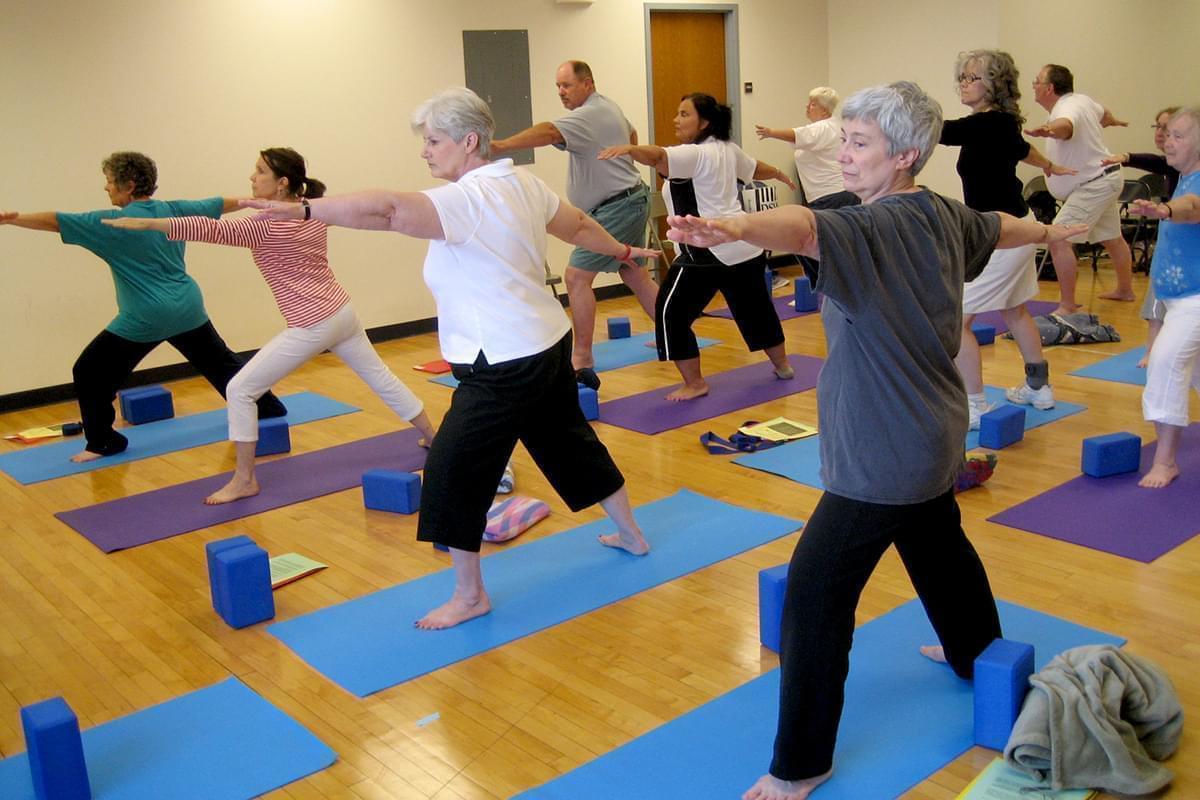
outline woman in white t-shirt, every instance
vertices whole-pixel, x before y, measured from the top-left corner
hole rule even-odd
[[[557,197],[541,180],[506,159],[491,162],[488,155],[495,124],[487,104],[467,88],[449,89],[424,102],[414,113],[411,127],[423,137],[422,155],[434,176],[450,183],[419,193],[369,191],[297,204],[259,201],[246,202],[273,218],[321,220],[329,225],[391,231],[431,240],[423,274],[436,302],[440,348],[459,383],[426,460],[417,539],[448,547],[456,574],[453,596],[415,623],[422,629],[445,629],[488,613],[492,607],[482,581],[479,549],[494,491],[516,443],[520,440],[570,509],[577,511],[599,502],[619,531],[599,538],[602,544],[642,556],[650,550],[633,517],[621,472],[582,414],[571,359],[571,325],[559,302],[543,289],[547,234],[632,265],[635,258],[656,258],[659,252],[621,244],[583,212]]]
[[[667,400],[684,401],[707,395],[709,388],[701,372],[698,344],[690,327],[720,290],[750,351],[765,350],[778,379],[791,379],[795,375],[787,360],[783,332],[765,280],[766,261],[763,249],[740,242],[730,242],[709,249],[682,245],[659,291],[655,316],[658,359],[674,361],[685,383],[667,395]],[[696,93],[683,96],[674,121],[676,135],[683,144],[666,148],[654,145],[623,145],[602,150],[598,157],[604,159],[628,155],[638,162],[652,167],[666,179],[662,192],[669,215],[726,216],[743,213],[739,201],[738,180],[776,179],[795,189],[794,183],[778,169],[748,156],[731,139],[732,110],[708,94]]]

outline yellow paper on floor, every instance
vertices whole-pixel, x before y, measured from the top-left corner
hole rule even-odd
[[[785,442],[809,437],[817,434],[818,430],[815,426],[811,426],[782,417],[778,417],[767,421],[740,427],[739,432],[773,442]]]
[[[271,583],[273,589],[299,579],[327,567],[327,565],[315,561],[297,553],[289,553],[274,557],[269,560],[270,566]]]
[[[1086,800],[1095,796],[1096,792],[1090,789],[1076,789],[1055,791],[1029,776],[1025,773],[1008,765],[1003,758],[997,758],[992,762],[957,796],[956,800]]]

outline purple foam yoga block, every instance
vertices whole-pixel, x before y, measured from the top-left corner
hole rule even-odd
[[[976,744],[993,749],[1003,751],[1019,714],[1026,694],[1029,689],[1029,679],[1034,670],[1034,649],[1032,645],[997,638],[977,657],[974,667],[974,738]]]
[[[174,417],[173,401],[171,392],[163,387],[157,385],[126,390],[118,393],[122,418],[130,424],[136,425]]]
[[[760,640],[761,644],[776,653],[780,652],[781,626],[784,598],[787,580],[788,564],[784,564],[761,570],[758,577],[759,598]]]
[[[421,477],[415,473],[386,469],[373,469],[363,473],[362,488],[365,508],[405,514],[415,513],[419,510],[421,491]]]
[[[1136,471],[1140,468],[1142,442],[1139,436],[1126,432],[1119,432],[1106,435],[1086,438],[1082,441],[1081,468],[1085,474],[1099,478]]]
[[[20,713],[36,800],[90,800],[92,796],[77,717],[62,697],[56,697],[21,708]]]

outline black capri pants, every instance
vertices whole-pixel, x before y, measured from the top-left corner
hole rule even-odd
[[[518,440],[523,443],[543,474],[572,511],[579,511],[612,495],[624,485],[624,478],[581,412],[571,359],[572,338],[569,332],[557,344],[535,355],[490,365],[481,352],[473,365],[452,364],[452,372],[459,382],[449,409],[435,437],[425,465],[417,539],[468,551],[479,552],[489,509],[506,464]]]
[[[723,295],[741,335],[750,351],[757,351],[783,344],[784,334],[765,280],[766,259],[764,254],[735,265],[725,265],[713,259],[713,263],[697,263],[682,252],[675,260],[658,292],[655,317],[656,344],[660,361],[678,361],[697,358],[700,352],[691,326],[718,291]]]

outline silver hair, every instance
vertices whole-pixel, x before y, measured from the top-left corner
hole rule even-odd
[[[1182,107],[1173,113],[1168,121],[1168,124],[1177,121],[1184,117],[1190,118],[1193,122],[1192,135],[1192,143],[1197,152],[1200,153],[1200,106],[1191,105]]]
[[[842,120],[860,119],[877,124],[888,143],[888,155],[892,156],[911,149],[919,152],[909,172],[914,178],[927,162],[938,143],[943,122],[941,105],[913,82],[901,81],[884,86],[873,87],[856,92],[843,104]]]
[[[983,49],[978,49],[959,53],[954,68],[954,76],[957,84],[958,78],[970,64],[974,64],[985,88],[988,101],[996,108],[1017,118],[1020,124],[1024,123],[1025,119],[1020,110],[1019,102],[1021,95],[1019,84],[1019,72],[1011,55],[1004,51]]]
[[[479,142],[478,153],[485,159],[490,157],[490,145],[495,129],[495,122],[489,107],[476,93],[464,86],[444,90],[425,101],[413,112],[411,119],[412,131],[419,133],[426,129],[441,131],[458,144],[470,133],[477,134]]]
[[[814,88],[809,92],[809,99],[815,102],[828,113],[832,115],[840,101],[840,97],[836,91],[832,88],[823,86]]]

